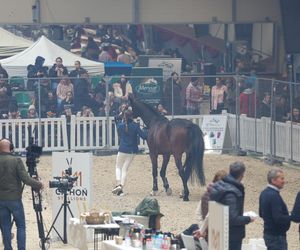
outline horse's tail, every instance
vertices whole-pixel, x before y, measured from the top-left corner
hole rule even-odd
[[[205,185],[205,177],[203,167],[203,159],[205,147],[203,138],[203,134],[201,130],[198,125],[194,124],[192,124],[192,125],[188,127],[188,149],[186,153],[186,159],[184,164],[185,170],[185,176],[187,180],[191,177],[192,182],[194,179],[202,185]]]

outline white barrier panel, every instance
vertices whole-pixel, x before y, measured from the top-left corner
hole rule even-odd
[[[204,139],[206,151],[204,152],[207,153],[221,154],[224,147],[224,143],[225,139],[227,124],[227,115],[206,115],[203,120],[202,127],[202,131],[204,135]]]
[[[208,224],[209,233],[208,237],[209,241],[209,249],[212,250],[228,250],[229,246],[229,207],[213,201],[209,201],[209,226]]]
[[[78,218],[80,217],[80,213],[87,211],[92,207],[92,153],[56,152],[52,153],[52,177],[64,177],[61,179],[61,186],[68,185],[65,181],[67,180],[66,174],[66,170],[71,167],[72,171],[71,178],[78,178],[74,183],[73,188],[67,191],[67,197],[69,202],[69,206],[74,216]],[[57,215],[63,203],[64,199],[63,192],[58,189],[60,188],[53,188],[52,210],[53,222]],[[61,236],[63,237],[63,225],[64,213],[63,209],[62,209],[54,226]],[[67,223],[71,217],[70,213],[71,212],[67,211]],[[52,232],[54,237],[58,236],[53,229]]]

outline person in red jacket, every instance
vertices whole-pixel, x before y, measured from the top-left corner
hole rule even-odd
[[[246,88],[240,95],[240,114],[246,114],[248,118],[249,117],[255,117],[255,106],[258,107],[258,100],[255,92],[252,87],[252,84],[250,83],[246,83]],[[258,110],[257,111],[258,113]]]

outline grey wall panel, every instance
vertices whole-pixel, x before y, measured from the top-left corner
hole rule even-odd
[[[231,22],[231,0],[164,0],[140,0],[140,18],[141,22],[146,23],[208,23],[212,21],[212,17],[217,17],[218,20],[222,22]]]
[[[241,0],[235,1],[231,0],[40,0],[41,6],[41,23],[84,23],[85,17],[89,17],[92,23],[131,23],[137,20],[142,23],[210,23],[215,16],[219,22],[232,22],[232,3],[236,2],[237,22],[247,21],[261,21],[268,17],[273,21],[279,20],[280,16],[279,4],[277,0]],[[0,0],[0,3],[6,8],[1,8],[0,13],[0,23],[32,23],[32,13],[31,6],[34,5],[35,0]],[[137,9],[137,19],[134,18],[134,10]]]

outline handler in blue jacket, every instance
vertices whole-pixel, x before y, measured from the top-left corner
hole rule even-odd
[[[111,192],[119,196],[124,196],[123,189],[124,185],[126,181],[127,173],[130,165],[135,156],[138,151],[138,136],[145,140],[147,139],[147,133],[140,128],[139,124],[133,121],[133,115],[132,110],[128,109],[124,111],[123,119],[121,121],[117,119],[116,121],[117,125],[118,134],[120,139],[120,143],[116,161],[116,178],[117,186]]]

